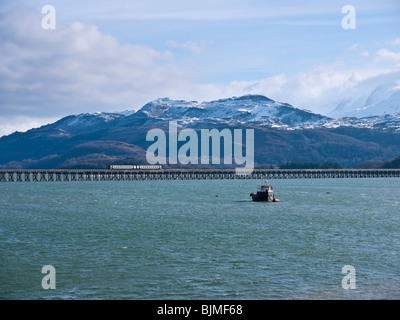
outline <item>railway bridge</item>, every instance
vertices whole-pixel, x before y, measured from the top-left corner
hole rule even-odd
[[[115,181],[138,180],[192,180],[215,179],[307,179],[330,178],[369,178],[392,177],[400,177],[400,169],[255,169],[250,175],[237,175],[234,169],[172,169],[150,170],[109,170],[87,169],[83,170],[73,169],[59,169],[47,170],[43,169],[31,170],[0,170],[0,182],[29,182],[86,181]]]

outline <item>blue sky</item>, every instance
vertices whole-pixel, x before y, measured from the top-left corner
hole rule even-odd
[[[17,130],[24,130],[53,121],[70,114],[101,111],[120,111],[140,108],[146,102],[162,97],[203,101],[242,95],[247,93],[262,94],[274,99],[316,112],[326,114],[350,95],[359,95],[381,83],[399,81],[400,61],[400,2],[396,0],[370,1],[211,1],[84,1],[17,0],[0,3],[0,135]],[[45,15],[41,12],[43,5],[52,5],[56,10],[56,30],[44,30],[40,23]],[[344,16],[340,9],[349,4],[356,8],[356,29],[343,30],[341,23]]]

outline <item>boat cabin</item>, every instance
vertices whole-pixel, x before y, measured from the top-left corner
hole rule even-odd
[[[251,196],[253,201],[263,201],[274,202],[275,200],[274,193],[272,185],[270,185],[266,182],[262,185],[258,186],[256,194],[255,192],[251,193],[250,196]]]

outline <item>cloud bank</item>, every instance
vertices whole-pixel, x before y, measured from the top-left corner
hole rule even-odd
[[[113,108],[125,106],[131,107],[135,102],[147,100],[151,96],[168,94],[184,86],[190,79],[190,73],[173,63],[173,55],[168,51],[161,52],[144,45],[121,44],[117,39],[110,35],[101,33],[96,26],[76,22],[66,25],[57,25],[56,30],[44,30],[41,26],[41,16],[19,10],[2,14],[0,27],[2,47],[0,54],[1,71],[0,82],[1,114],[14,114],[21,112],[31,116],[53,115],[72,112],[91,111],[104,108]]]

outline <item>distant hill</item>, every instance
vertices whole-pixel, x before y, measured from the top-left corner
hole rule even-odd
[[[391,160],[386,161],[372,160],[363,162],[357,165],[356,168],[369,169],[400,169],[400,156],[396,158]]]
[[[383,164],[382,168],[393,169],[400,169],[400,156],[390,161],[384,163],[384,166]]]

